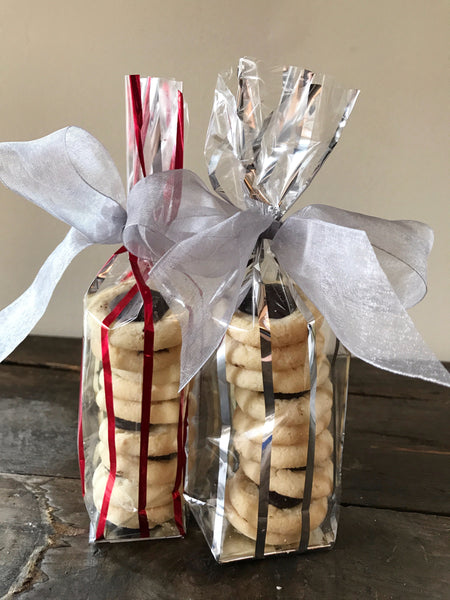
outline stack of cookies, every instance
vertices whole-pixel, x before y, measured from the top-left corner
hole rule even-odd
[[[115,423],[116,475],[107,516],[108,522],[118,527],[139,530],[138,504],[142,382],[144,339],[144,321],[143,306],[140,310],[133,307],[134,302],[143,303],[138,293],[130,304],[125,307],[109,330],[109,351],[112,375],[113,400]],[[152,387],[147,470],[147,513],[150,529],[173,518],[172,492],[175,482],[177,467],[177,438],[180,396],[178,392],[180,372],[181,329],[178,322],[159,293],[152,290],[154,331],[153,383]],[[100,332],[103,320],[125,296],[134,284],[135,280],[131,278],[126,281],[99,291],[88,300],[88,318],[91,351],[96,362],[96,376],[94,384],[95,397],[99,410],[98,443],[96,453],[99,463],[94,473],[92,483],[94,504],[100,512],[110,467],[105,395]]]
[[[277,546],[298,544],[300,539],[302,502],[306,471],[309,430],[310,401],[310,381],[306,322],[288,290],[280,283],[266,285],[266,295],[273,312],[270,321],[273,381],[275,401],[275,419],[273,428],[266,543]],[[234,315],[226,335],[227,380],[232,384],[236,407],[233,417],[234,446],[239,458],[239,467],[227,484],[227,518],[236,530],[255,540],[257,531],[261,453],[265,416],[265,409],[258,320],[253,316],[252,295],[251,291]],[[333,440],[328,428],[331,419],[332,397],[332,385],[329,377],[330,365],[324,353],[324,336],[321,330],[323,318],[315,309],[316,327],[317,372],[315,462],[310,510],[310,527],[311,531],[320,525],[327,514],[329,497],[333,487],[333,464],[331,459]]]

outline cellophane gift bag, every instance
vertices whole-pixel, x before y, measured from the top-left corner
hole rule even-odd
[[[154,273],[175,312],[187,308],[191,318],[182,323],[183,341],[191,353],[182,353],[182,380],[198,372],[190,394],[188,461],[185,497],[216,559],[221,562],[329,547],[336,541],[349,361],[348,352],[380,368],[449,385],[449,375],[422,339],[405,310],[421,300],[426,292],[426,263],[434,235],[427,225],[413,221],[390,221],[325,205],[301,205],[302,195],[339,139],[359,92],[342,88],[331,78],[295,67],[280,68],[263,82],[255,62],[243,58],[239,64],[236,96],[232,91],[233,77],[219,75],[206,143],[207,168],[216,197],[196,185],[198,204],[231,205],[235,208],[222,222],[181,243],[170,252],[171,278],[160,264]],[[266,85],[274,75],[278,85]],[[268,109],[261,99],[271,98]],[[180,293],[184,299],[177,309]]]
[[[190,507],[202,529],[214,555],[219,562],[331,546],[335,541],[338,519],[349,362],[349,354],[334,336],[321,315],[280,268],[270,249],[270,240],[263,238],[257,243],[253,277],[247,293],[235,312],[221,346],[197,376],[191,395],[189,418],[189,458],[186,494]]]
[[[260,209],[276,217],[274,223],[259,236],[248,263],[237,306],[219,348],[200,370],[190,395],[189,424],[189,449],[186,498],[216,559],[220,562],[331,546],[336,540],[349,363],[349,354],[335,337],[323,317],[302,291],[280,266],[272,249],[272,241],[288,210],[293,207],[335,143],[357,96],[356,91],[337,88],[310,72],[292,67],[282,71],[281,97],[273,112],[265,112],[260,99],[263,94],[256,64],[244,58],[239,65],[237,96],[232,95],[227,80],[219,77],[206,145],[209,173],[215,190],[228,198],[246,198],[239,186],[245,183],[248,202],[261,203]]]
[[[158,291],[147,286],[147,278],[152,266],[151,260],[138,258],[121,247],[96,276],[85,297],[84,306],[84,344],[81,401],[80,456],[85,492],[85,502],[91,519],[90,540],[120,541],[134,539],[173,537],[184,535],[185,521],[181,494],[185,463],[184,442],[186,432],[184,390],[179,393],[181,332],[179,323]],[[128,190],[146,176],[166,170],[182,167],[184,108],[180,82],[163,79],[128,76],[126,80],[127,114],[127,142]],[[168,196],[162,206],[161,219],[170,221],[174,198]]]

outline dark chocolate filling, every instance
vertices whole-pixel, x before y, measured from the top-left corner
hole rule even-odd
[[[269,491],[269,503],[277,508],[281,509],[285,509],[292,508],[301,504],[302,500],[301,499],[285,496],[273,491]]]
[[[162,461],[167,461],[172,460],[172,459],[177,457],[177,453],[170,453],[172,454],[157,456],[152,456],[148,457],[149,460]]]
[[[141,427],[141,423],[139,422],[130,421],[116,417],[115,418],[115,428],[120,429],[128,431],[136,431],[136,432],[140,431]],[[155,426],[150,424],[149,427],[149,431],[151,431],[153,427]]]
[[[161,294],[155,290],[151,290],[153,303],[153,321],[156,322],[162,319],[169,308]],[[123,309],[118,318],[118,321],[129,321],[128,313],[129,315],[131,308],[134,305],[136,297],[140,299],[140,296],[135,296],[135,299],[131,300],[129,304]],[[113,310],[118,303],[125,297],[126,293],[120,294],[110,301],[110,310]],[[142,305],[137,315],[133,320],[137,322],[144,322],[144,306]]]
[[[115,424],[116,428],[128,431],[140,431],[140,423],[138,423],[115,417]]]
[[[148,456],[147,459],[149,460],[161,462],[162,461],[169,461],[177,457],[177,453],[173,453],[166,455],[152,456]],[[104,467],[109,473],[110,469],[105,465],[104,466]],[[124,475],[122,475],[116,474],[116,477],[124,477]]]
[[[288,400],[292,399],[299,398],[304,395],[307,391],[300,391],[302,392],[290,393],[275,393],[274,396],[275,399],[284,400]]]
[[[270,308],[270,314],[271,318],[280,319],[293,313],[296,309],[295,303],[288,289],[280,283],[266,284],[266,298]],[[256,309],[253,305],[253,291],[251,287],[238,309],[249,315],[255,314]]]

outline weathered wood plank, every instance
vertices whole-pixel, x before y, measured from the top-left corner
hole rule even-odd
[[[358,359],[352,358],[350,365],[349,392],[351,394],[382,397],[427,399],[440,398],[449,398],[449,393],[448,388],[419,379],[401,376],[374,367]],[[444,366],[449,370],[450,364],[444,362]]]
[[[0,472],[42,475],[58,475],[66,477],[79,477],[76,439],[79,384],[79,373],[70,371],[6,365],[0,365]]]
[[[450,514],[450,440],[448,434],[448,424],[450,420],[450,397],[422,400],[398,398],[394,399],[351,395],[349,398],[343,467],[343,502],[351,504]]]
[[[67,368],[76,370],[80,370],[81,361],[82,343],[81,338],[72,338],[49,336],[42,336],[30,335],[22,342],[8,358],[4,364],[38,365],[59,368]]]
[[[41,551],[45,544],[50,531],[42,510],[40,497],[35,492],[32,486],[28,485],[26,478],[17,479],[2,475],[0,481],[0,597],[4,597],[7,592],[14,587],[14,581],[20,588],[28,576],[27,571],[32,569],[32,564],[39,560]],[[29,569],[23,566],[29,565]]]
[[[34,599],[66,597],[69,589],[72,598],[95,600],[130,599],[137,600],[187,598],[198,600],[214,598],[300,599],[331,598],[336,600],[406,598],[416,600],[445,598],[450,585],[447,537],[450,519],[444,517],[352,507],[342,509],[340,528],[337,545],[331,551],[311,553],[301,556],[283,556],[262,561],[248,561],[220,566],[216,564],[197,526],[191,521],[187,539],[132,543],[89,545],[87,541],[87,518],[76,481],[56,478],[27,478],[9,475],[3,477],[3,491],[20,495],[20,505],[15,513],[0,517],[0,548],[9,541],[13,517],[18,539],[17,546],[9,554],[11,564],[3,574],[1,593],[9,589],[24,590],[15,597]],[[36,561],[29,555],[38,546],[40,554]],[[31,490],[36,499],[30,501],[27,495]]]

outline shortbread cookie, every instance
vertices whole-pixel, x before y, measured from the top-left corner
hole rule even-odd
[[[109,329],[109,344],[118,347],[128,350],[143,351],[144,347],[144,317],[142,307],[142,300],[138,292],[131,303],[125,308]],[[133,278],[100,291],[87,300],[87,308],[89,316],[89,324],[91,339],[91,345],[95,350],[95,355],[101,355],[101,346],[100,335],[101,323],[132,287],[135,282]],[[181,329],[178,321],[175,316],[170,310],[159,292],[152,290],[153,301],[154,351],[181,345]]]
[[[295,549],[300,544],[301,528],[301,516],[299,526],[295,531],[284,533],[273,532],[269,526],[269,528],[265,538],[266,546],[282,547],[284,549]],[[226,515],[229,523],[240,533],[253,540],[257,539],[257,529],[236,512],[232,504],[228,501],[226,505]],[[327,498],[316,500],[312,502],[310,509],[310,530],[312,531],[318,527],[324,520],[328,511]]]
[[[150,425],[148,443],[148,456],[166,456],[177,451],[177,425]],[[136,456],[140,456],[140,432],[129,431],[115,427],[115,446],[117,455],[122,454]],[[106,445],[108,445],[108,422],[105,418],[101,423],[99,429],[99,439]]]
[[[142,379],[133,381],[129,377],[133,375],[129,372],[118,371],[114,370],[112,374],[113,395],[126,399],[133,402],[140,402],[142,398]],[[178,396],[179,380],[178,381],[155,383],[155,381],[152,382],[152,400],[159,401],[170,400]],[[104,390],[104,373],[102,369],[99,374],[99,388]]]
[[[109,355],[111,367],[116,369],[135,372],[142,372],[143,364],[143,351],[127,350],[109,344]],[[180,361],[180,357],[181,345],[170,348],[166,348],[153,352],[153,367],[154,371],[160,370],[165,368]],[[93,345],[92,350],[97,359],[102,360],[101,348],[97,345]]]
[[[303,494],[306,475],[306,467],[299,469],[277,469],[272,467],[270,470],[270,491],[273,491],[280,495],[292,498],[303,498]],[[312,494],[313,499],[329,496],[332,492],[333,486],[333,465],[332,460],[328,459],[321,463],[315,465],[313,477]],[[259,485],[260,479],[260,463],[248,460],[241,456],[239,461],[240,467],[247,477],[253,481],[256,485]]]
[[[168,311],[160,321],[154,321],[154,351],[181,345],[181,330],[179,322],[172,312]],[[130,350],[134,350],[143,351],[144,347],[144,322],[135,321],[127,323],[127,327],[123,326],[111,329],[109,333],[109,338],[110,344]]]
[[[302,425],[291,425],[285,419],[275,417],[273,425],[272,443],[276,445],[284,445],[288,446],[304,444],[308,442],[309,432],[309,422]],[[245,437],[254,443],[261,444],[265,427],[265,421],[257,421],[251,418],[238,407],[237,407],[233,415],[232,421],[233,427],[238,434]],[[331,419],[331,410],[324,412],[316,417],[316,435],[319,435],[322,431],[328,427]]]
[[[308,333],[307,322],[297,307],[288,289],[279,283],[266,284],[266,295],[274,310],[274,316],[264,324],[271,332],[271,342],[273,347],[292,345],[306,340]],[[244,344],[256,347],[260,347],[260,333],[258,320],[253,312],[252,295],[252,288],[232,318],[228,332],[231,337]],[[323,321],[323,317],[311,303],[307,301],[308,306],[316,320],[316,329],[319,329]]]
[[[309,425],[310,411],[310,391],[301,393],[285,394],[275,394],[275,419],[287,423],[293,426],[300,425]],[[257,421],[263,421],[265,418],[265,406],[264,393],[234,386],[234,397],[238,405],[244,412]],[[323,385],[317,387],[315,401],[316,417],[320,418],[322,414],[330,410],[332,405],[333,391],[331,382],[328,378]]]
[[[273,468],[290,469],[298,468],[306,466],[307,462],[308,443],[306,442],[299,445],[278,445],[272,444],[271,451],[271,465]],[[261,444],[252,442],[246,435],[236,432],[234,439],[234,445],[237,451],[246,459],[258,462],[261,460]],[[326,429],[315,438],[315,465],[324,462],[331,454],[333,447],[333,439],[329,431]]]
[[[147,460],[147,483],[154,484],[160,485],[165,484],[174,484],[177,470],[177,454],[173,453],[165,456],[155,456]],[[120,454],[116,456],[116,471],[117,475],[123,476],[137,485],[139,480],[140,457],[135,455],[128,455]],[[97,445],[96,451],[105,467],[110,469],[109,447],[101,441]]]
[[[107,518],[109,522],[121,527],[138,530],[140,526],[137,508],[129,510],[119,505],[110,502],[108,507]],[[146,510],[149,528],[151,529],[172,519],[174,515],[173,508],[173,500],[163,505],[152,507],[147,506]],[[99,486],[94,492],[93,498],[96,509],[100,512],[103,502],[103,492]]]
[[[280,371],[272,370],[274,393],[293,393],[310,389],[310,372],[309,363],[307,360],[304,364],[295,369],[288,369]],[[264,390],[263,383],[262,370],[253,370],[226,363],[226,373],[227,381],[234,384],[239,387],[261,392]],[[317,385],[320,386],[327,380],[330,369],[329,361],[322,355],[317,358]]]
[[[226,514],[229,521],[238,531],[251,538],[256,540],[258,516],[259,488],[239,470],[227,483],[227,491]],[[269,498],[266,540],[269,545],[279,545],[295,543],[300,539],[302,519],[302,502],[294,499],[295,505],[287,508],[278,508],[271,503],[271,498]],[[312,501],[309,509],[310,525],[310,530],[317,528],[323,521],[326,515],[328,507],[327,497],[323,497]]]
[[[139,488],[138,484],[122,476],[116,474],[114,484],[111,495],[111,502],[127,510],[133,511],[137,509]],[[169,483],[159,485],[153,482],[149,483],[147,480],[146,493],[146,504],[148,508],[168,504],[172,499],[172,492],[173,486]],[[101,462],[94,472],[92,483],[94,490],[94,494],[99,493],[104,494],[109,475],[109,471]]]
[[[156,386],[172,383],[178,383],[180,378],[180,364],[178,360],[175,363],[170,365],[163,369],[157,370],[153,369],[152,374],[152,384]],[[130,382],[136,383],[142,387],[143,377],[142,372],[130,371],[112,368],[111,370],[114,377],[116,375]]]
[[[261,370],[261,353],[260,348],[239,342],[230,335],[228,333],[225,338],[225,354],[227,362],[240,367],[255,370]],[[272,368],[277,371],[283,371],[289,369],[296,368],[308,361],[308,344],[306,338],[305,341],[296,343],[286,346],[278,346],[272,347]],[[324,335],[319,331],[316,336],[316,350],[317,354],[323,353],[324,339]]]
[[[297,311],[287,316],[279,319],[270,319],[271,342],[273,347],[287,346],[304,342],[307,340],[308,331],[306,321],[300,312]],[[237,311],[233,316],[228,330],[228,334],[235,339],[243,344],[258,347],[260,346],[260,331],[258,320],[252,315]],[[317,313],[315,314],[318,329],[324,318]]]
[[[178,423],[179,413],[179,406],[180,402],[179,397],[168,401],[157,402],[152,399],[150,417],[150,424],[169,424]],[[133,402],[113,395],[113,405],[115,418],[129,422],[133,422],[138,428],[141,420],[141,416],[142,406],[141,402]],[[106,412],[105,392],[102,388],[96,395],[96,403],[102,411]]]

